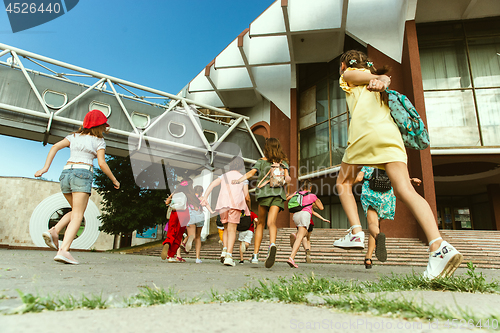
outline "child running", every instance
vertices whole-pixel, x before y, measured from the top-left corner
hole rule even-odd
[[[310,238],[312,234],[312,232],[314,228],[314,222],[312,218],[312,216],[310,222],[308,229],[307,228],[307,233],[302,240],[302,246],[304,249],[306,257],[305,259],[306,263],[310,263],[312,262],[311,257],[311,243]],[[290,236],[290,247],[293,249],[297,236],[297,233],[291,233]],[[320,214],[314,211],[314,206],[313,204],[312,214],[320,219],[325,222],[329,223],[331,222],[320,215]]]
[[[250,211],[250,216],[246,216],[243,210],[240,217],[240,223],[237,228],[238,232],[239,232],[238,237],[238,241],[240,241],[239,254],[240,252],[240,259],[239,264],[244,264],[243,254],[244,254],[251,243],[253,238],[255,224],[259,223],[258,222],[258,216],[252,211]],[[248,223],[244,223],[248,221]]]
[[[246,216],[250,214],[246,201],[249,197],[248,186],[248,181],[242,183],[234,184],[233,181],[242,177],[241,171],[244,171],[244,163],[242,157],[235,156],[229,164],[229,171],[221,175],[210,184],[201,200],[202,206],[208,206],[207,198],[216,186],[221,186],[215,210],[219,212],[224,229],[223,241],[224,245],[221,255],[221,260],[225,266],[235,266],[232,256],[236,235],[237,224],[239,224],[241,211],[244,210]]]
[[[380,232],[380,219],[394,220],[396,201],[392,186],[387,192],[376,191],[370,188],[369,182],[373,174],[383,173],[383,170],[378,169],[371,167],[363,166],[354,183],[362,182],[362,190],[360,198],[368,223],[368,228],[370,233],[368,241],[368,248],[364,262],[366,270],[372,268],[372,256],[374,249],[377,259],[381,262],[387,261],[387,252],[385,244],[386,237],[384,233]],[[411,178],[411,181],[419,187],[421,180],[417,178]]]
[[[203,207],[200,206],[200,209],[195,209],[191,204],[188,208],[190,213],[190,219],[188,223],[186,231],[188,236],[184,239],[180,247],[187,253],[191,250],[193,239],[195,243],[196,257],[196,264],[203,263],[200,257],[201,247],[201,235],[202,229],[204,225],[205,219],[205,215],[203,211]],[[194,187],[194,192],[196,197],[200,199],[203,193],[203,188],[200,184]]]
[[[396,197],[409,207],[424,232],[429,243],[430,254],[427,268],[424,273],[424,277],[429,279],[451,276],[463,260],[463,256],[451,245],[442,239],[439,232],[436,219],[427,201],[418,194],[411,184],[408,172],[406,150],[399,129],[391,118],[386,89],[390,84],[390,77],[386,75],[388,68],[384,68],[378,71],[364,53],[356,50],[352,50],[343,54],[340,59],[341,64],[339,84],[346,93],[346,99],[351,116],[351,120],[348,134],[348,145],[345,151],[337,179],[337,190],[343,208],[348,218],[351,227],[345,237],[334,242],[334,246],[345,248],[364,247],[364,233],[361,228],[356,202],[352,192],[352,186],[356,177],[362,166],[373,166],[385,170],[393,186]]]
[[[99,167],[111,180],[115,189],[119,189],[120,185],[107,165],[105,158],[105,141],[102,134],[107,132],[107,118],[100,110],[92,110],[86,114],[81,128],[77,131],[68,135],[62,140],[53,145],[48,154],[44,167],[35,173],[35,177],[39,177],[48,171],[57,152],[64,147],[70,147],[70,157],[64,167],[59,179],[62,193],[70,205],[72,210],[68,213],[53,227],[42,235],[47,245],[59,251],[53,260],[68,264],[80,264],[70,253],[70,247],[80,227],[91,192],[93,177],[93,161],[97,158]],[[67,226],[61,246],[59,248],[59,232]]]
[[[263,236],[266,220],[269,230],[270,240],[270,244],[267,257],[265,263],[265,268],[271,268],[274,264],[277,250],[276,246],[277,230],[276,222],[278,213],[284,210],[284,203],[286,200],[285,186],[275,187],[271,187],[270,177],[274,177],[269,172],[274,171],[281,167],[284,171],[284,180],[287,185],[290,181],[288,160],[284,152],[278,139],[274,138],[267,138],[264,148],[264,158],[259,159],[255,164],[252,169],[239,179],[232,182],[236,184],[246,180],[252,177],[258,172],[258,185],[255,192],[258,203],[258,222],[255,234],[255,243],[253,256],[251,262],[258,265],[258,255]]]
[[[294,268],[298,268],[298,266],[294,260],[297,253],[304,238],[307,234],[311,219],[313,206],[314,205],[320,210],[324,209],[323,205],[321,201],[315,194],[311,192],[312,184],[309,180],[305,180],[300,188],[297,192],[302,195],[302,210],[293,214],[293,220],[298,229],[295,241],[292,250],[291,254],[287,261],[290,267]],[[287,199],[288,201],[295,193],[288,196]]]
[[[196,209],[201,209],[200,201],[194,193],[191,179],[187,179],[182,181],[171,195],[166,199],[165,203],[170,206],[172,210],[168,224],[167,236],[163,243],[163,248],[161,254],[161,259],[164,260],[168,258],[168,262],[185,262],[185,260],[179,256],[178,250],[181,243],[183,235],[190,218],[188,206],[192,206]]]

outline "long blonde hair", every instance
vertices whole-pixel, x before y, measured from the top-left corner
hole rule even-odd
[[[279,163],[283,161],[288,162],[287,156],[285,154],[282,149],[280,142],[277,138],[268,138],[266,141],[264,148],[264,155],[270,163]]]

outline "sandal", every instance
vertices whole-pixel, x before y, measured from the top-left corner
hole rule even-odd
[[[181,262],[186,262],[186,260],[181,257],[176,257],[176,261]]]
[[[298,266],[290,256],[287,261],[287,262],[291,268],[298,268]]]
[[[366,270],[367,269],[371,269],[372,267],[372,262],[371,258],[365,258],[364,262]]]
[[[384,262],[387,261],[386,237],[384,233],[380,232],[377,236],[376,241],[375,255],[380,262]]]

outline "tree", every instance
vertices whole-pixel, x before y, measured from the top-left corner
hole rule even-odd
[[[165,223],[165,217],[167,208],[164,202],[169,193],[169,190],[162,189],[142,188],[137,185],[133,175],[130,157],[125,157],[107,156],[106,158],[108,165],[120,183],[120,189],[116,190],[110,180],[100,169],[96,169],[95,176],[95,184],[98,186],[97,191],[103,198],[102,215],[99,217],[102,222],[100,230],[110,234],[129,233],[135,230],[143,230],[150,227]]]

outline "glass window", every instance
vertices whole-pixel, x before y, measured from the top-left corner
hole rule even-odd
[[[300,132],[300,167],[299,174],[306,174],[318,170],[326,168],[330,166],[329,149],[329,135],[328,122],[325,122],[319,125]]]
[[[345,150],[347,146],[347,142],[348,122],[348,114],[346,113],[342,115],[331,120],[331,135],[332,143],[331,141],[332,153],[332,165],[337,165],[341,163]]]
[[[315,124],[316,122],[316,86],[314,86],[301,93],[300,97],[299,112],[299,130],[306,128]]]
[[[471,67],[475,88],[496,86],[500,88],[500,37],[494,38],[478,39],[468,40]]]
[[[420,48],[420,54],[422,77],[424,90],[468,88],[471,87],[470,76],[469,72],[465,45],[462,40],[457,42],[441,42],[437,45]]]
[[[479,133],[474,105],[472,90],[463,90],[459,91],[448,91],[424,92],[426,110],[430,140],[433,147],[464,146],[476,146],[480,145]]]
[[[324,80],[316,85],[316,122],[318,123],[327,120],[329,116],[328,103],[328,91],[327,82],[328,81]]]
[[[210,143],[208,144],[212,144],[214,143],[218,140],[218,136],[217,132],[207,130],[203,130],[204,135],[207,140]]]
[[[174,121],[170,121],[168,125],[168,130],[171,135],[177,138],[178,138],[182,137],[185,133],[186,132],[186,128],[184,124],[175,122]]]
[[[144,129],[149,126],[150,122],[150,116],[148,115],[136,112],[133,112],[131,116],[131,119],[133,123],[136,127],[140,129]]]
[[[339,80],[331,78],[329,81],[330,105],[330,110],[331,118],[347,112],[346,97],[345,92],[340,88],[339,84]]]
[[[486,146],[500,146],[500,89],[480,89],[476,90],[476,96],[478,108],[479,118],[483,140],[483,144]]]
[[[89,105],[89,111],[96,109],[102,111],[108,119],[111,113],[111,107],[109,104],[96,101],[92,101]]]
[[[46,90],[43,94],[43,99],[46,105],[51,108],[56,109],[58,109],[66,105],[68,99],[67,98],[66,94],[50,90]]]

